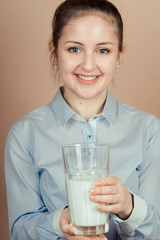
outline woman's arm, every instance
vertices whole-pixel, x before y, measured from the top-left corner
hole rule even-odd
[[[160,199],[159,182],[160,160],[160,124],[159,120],[154,123],[145,137],[146,139],[144,142],[144,159],[140,166],[139,177],[139,184],[138,195],[134,195],[134,198],[130,198],[131,194],[123,185],[119,179],[115,177],[108,177],[103,179],[99,179],[97,183],[98,183],[91,195],[91,200],[98,202],[97,208],[101,211],[109,212],[114,214],[113,218],[119,235],[122,239],[126,240],[131,239],[150,239],[157,240],[160,236]],[[109,203],[109,206],[104,204]]]
[[[9,217],[10,235],[12,240],[42,239],[44,240],[57,239],[58,237],[53,226],[53,220],[56,209],[51,212],[49,212],[45,205],[41,196],[39,181],[39,173],[37,173],[34,161],[34,155],[33,151],[30,146],[26,140],[22,135],[16,128],[12,128],[9,133],[8,136],[5,149],[5,172],[7,189],[8,211]]]

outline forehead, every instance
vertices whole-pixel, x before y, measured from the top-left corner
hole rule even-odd
[[[79,15],[74,18],[71,19],[64,28],[62,32],[61,39],[70,38],[77,38],[85,41],[90,39],[93,40],[93,38],[98,41],[99,39],[102,40],[109,40],[116,41],[118,40],[117,33],[117,28],[115,22],[112,17],[105,16],[105,14],[90,13],[90,14],[83,15]]]

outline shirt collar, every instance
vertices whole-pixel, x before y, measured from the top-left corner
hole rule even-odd
[[[67,103],[64,99],[62,95],[63,95],[64,88],[62,87],[60,87],[60,88],[53,99],[51,103],[52,108],[54,111],[58,119],[62,124],[64,127],[65,125],[71,117],[72,116],[75,114],[74,110],[72,110],[72,109]]]
[[[67,103],[62,96],[64,89],[63,87],[59,87],[61,88],[59,89],[51,103],[51,106],[55,113],[58,119],[62,124],[64,126],[65,126],[69,119],[75,115],[77,114]],[[114,123],[116,118],[117,112],[117,102],[109,91],[108,90],[107,98],[102,112],[100,115],[107,119],[110,123]]]
[[[107,97],[103,110],[101,114],[104,117],[110,122],[108,123],[112,123],[112,125],[115,121],[117,116],[118,105],[118,102],[116,100],[112,95],[108,89]]]

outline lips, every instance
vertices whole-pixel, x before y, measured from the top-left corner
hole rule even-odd
[[[84,84],[92,84],[96,82],[100,76],[96,75],[92,76],[81,75],[79,74],[75,74],[75,75],[80,82]]]
[[[89,76],[77,75],[78,77],[84,80],[88,81],[93,80],[97,78],[97,76]]]

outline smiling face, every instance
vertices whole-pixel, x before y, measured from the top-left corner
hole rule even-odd
[[[118,37],[116,31],[116,26],[108,18],[108,21],[106,17],[95,14],[88,15],[73,19],[64,27],[63,32],[60,39],[58,43],[57,60],[58,69],[60,76],[65,88],[64,97],[69,102],[76,100],[96,99],[100,97],[105,98],[107,90],[109,84],[113,79],[116,67],[119,63],[120,58],[120,54],[118,48]]]

